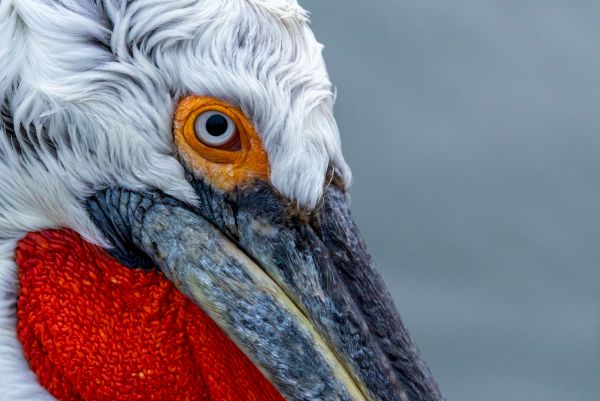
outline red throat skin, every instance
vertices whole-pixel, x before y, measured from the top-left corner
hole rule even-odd
[[[37,375],[41,385],[60,401],[98,401],[169,400],[209,401],[285,401],[253,364],[203,311],[186,298],[160,272],[128,269],[120,264],[102,249],[87,242],[74,232],[66,230],[54,230],[27,235],[18,245],[16,253],[21,291],[18,303],[18,335],[31,368]]]

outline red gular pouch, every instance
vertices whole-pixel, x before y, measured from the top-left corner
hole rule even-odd
[[[89,401],[176,400],[205,401],[285,401],[253,364],[205,313],[179,292],[160,272],[131,269],[121,265],[101,248],[87,242],[74,232],[65,229],[28,234],[18,245],[16,253],[21,291],[18,303],[18,335],[31,368],[37,375],[42,386],[60,401],[84,400]]]

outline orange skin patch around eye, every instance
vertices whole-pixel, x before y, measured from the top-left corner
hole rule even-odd
[[[121,265],[102,249],[86,242],[76,233],[64,229],[27,235],[19,244],[16,253],[21,291],[18,303],[18,335],[31,368],[37,375],[41,385],[60,401],[120,401],[145,400],[232,401],[285,401],[249,360],[204,312],[189,301],[160,272],[129,269]]]
[[[218,99],[196,96],[187,96],[180,101],[175,113],[174,124],[174,135],[176,150],[187,166],[197,175],[203,177],[214,186],[225,191],[229,191],[238,186],[257,178],[268,179],[270,171],[269,161],[261,141],[252,124],[240,109]],[[198,139],[195,132],[195,121],[200,114],[208,111],[217,111],[227,115],[236,123],[240,146],[239,150],[231,150],[207,146]]]

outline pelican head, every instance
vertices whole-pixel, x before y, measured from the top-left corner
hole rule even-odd
[[[169,320],[154,292],[125,277],[156,278],[180,304],[187,302],[208,318],[258,373],[268,394],[248,396],[244,389],[262,382],[243,384],[236,377],[251,371],[232,369],[227,343],[205,341],[190,358],[200,365],[205,387],[190,382],[185,399],[221,399],[205,389],[214,386],[231,390],[227,399],[364,400],[438,401],[443,398],[403,324],[352,219],[347,196],[352,175],[343,157],[333,109],[334,95],[319,45],[308,25],[308,14],[293,0],[1,0],[0,13],[0,400],[115,399],[107,396],[114,388],[122,399],[159,399],[154,392],[177,372],[180,388],[188,372],[178,365],[174,369],[133,371],[130,381],[114,377],[130,369],[113,361],[139,368],[142,359],[154,355],[162,362],[182,358],[179,335],[163,336],[162,327],[187,326],[186,336],[194,336],[195,319]],[[125,350],[106,331],[116,332],[136,314],[116,294],[113,284],[129,294],[146,317],[122,330],[142,330],[131,341],[147,335],[153,349]],[[204,339],[218,336],[203,325]],[[93,269],[119,271],[101,277]],[[224,368],[232,382],[220,382]],[[60,363],[78,360],[74,369]],[[91,335],[82,335],[83,319]],[[105,304],[116,312],[101,314]],[[75,273],[61,277],[63,267]],[[103,279],[109,289],[98,292]],[[207,364],[202,355],[214,358]]]

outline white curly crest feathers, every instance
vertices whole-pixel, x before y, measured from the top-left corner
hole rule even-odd
[[[115,185],[142,190],[154,187],[192,204],[196,198],[172,152],[172,111],[179,96],[190,93],[216,97],[238,105],[253,120],[271,160],[271,182],[282,194],[307,207],[315,206],[322,193],[327,169],[332,165],[347,184],[351,175],[342,155],[339,136],[332,109],[334,97],[321,52],[321,47],[307,25],[308,14],[293,0],[0,0],[0,390],[0,400],[45,400],[52,399],[39,385],[24,360],[15,332],[16,268],[12,259],[16,241],[27,232],[56,227],[72,228],[91,241],[103,242],[80,203],[97,189]]]

